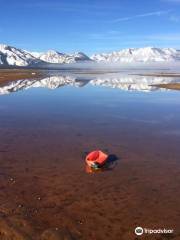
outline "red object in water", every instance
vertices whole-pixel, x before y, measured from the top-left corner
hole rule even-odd
[[[104,165],[108,158],[108,155],[99,150],[95,150],[97,151],[90,152],[86,157],[86,164],[87,162],[88,166],[98,168],[98,167],[102,167]]]

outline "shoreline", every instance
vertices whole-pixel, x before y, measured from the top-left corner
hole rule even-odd
[[[163,88],[173,90],[180,90],[180,83],[169,83],[165,84],[151,85],[159,88]]]
[[[14,69],[0,69],[0,85],[9,82],[19,80],[27,79],[40,78],[44,76],[47,76],[47,72],[45,72],[50,70],[46,69],[43,69],[45,70],[39,69],[20,69],[16,68]],[[180,73],[155,73],[147,74],[149,73],[145,74],[128,74],[130,75],[143,76],[162,77],[180,77]],[[168,89],[175,90],[180,90],[180,82],[178,83],[167,83],[152,85],[150,86],[155,86],[155,87]],[[94,72],[91,73],[94,74]],[[95,73],[98,74],[98,72]],[[72,70],[71,68],[70,71]],[[56,71],[58,70],[53,70]],[[76,72],[77,74],[77,69]],[[108,72],[111,73],[113,72]]]
[[[165,73],[161,72],[163,73],[151,73],[147,74],[149,73],[145,74],[131,74],[131,75],[146,76],[161,77],[180,77],[180,73]]]
[[[33,79],[34,77],[39,78],[44,76],[43,72],[39,70],[27,69],[0,69],[0,84],[3,84],[12,81],[26,79]]]

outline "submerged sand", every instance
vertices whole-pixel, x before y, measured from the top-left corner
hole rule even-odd
[[[134,117],[129,119],[118,118],[114,120],[112,118],[108,119],[108,108],[101,112],[105,115],[99,116],[96,112],[94,117],[81,109],[83,114],[77,117],[80,107],[72,101],[75,119],[69,117],[71,112],[71,104],[67,104],[58,114],[58,108],[52,104],[48,110],[48,103],[39,105],[38,111],[29,108],[13,113],[12,108],[7,111],[2,112],[0,124],[0,221],[0,240],[58,240],[64,239],[101,240],[136,240],[138,236],[134,235],[134,229],[138,226],[155,229],[160,228],[174,229],[174,233],[169,236],[161,235],[144,235],[140,239],[155,239],[160,240],[169,239],[178,240],[180,236],[180,208],[179,204],[180,194],[179,184],[180,180],[180,154],[179,147],[180,141],[178,129],[178,123],[173,120],[173,128],[165,121],[159,125],[149,119],[149,122]],[[86,173],[84,160],[86,153],[97,148],[111,154],[115,154],[118,159],[113,169],[93,174]],[[87,112],[94,113],[91,107]],[[172,112],[166,116],[172,118]],[[45,105],[45,110],[41,112],[43,105]],[[97,111],[101,109],[96,105]]]
[[[142,123],[129,129],[129,125],[124,123],[121,129],[114,129],[110,127],[109,131],[104,124],[99,130],[94,128],[87,130],[82,126],[75,129],[62,124],[61,126],[55,125],[49,128],[41,126],[33,128],[13,127],[1,129],[0,166],[0,232],[3,237],[2,240],[7,239],[17,240],[22,239],[61,239],[60,237],[42,238],[43,234],[47,233],[54,234],[62,229],[68,231],[75,239],[112,240],[120,239],[124,240],[135,239],[134,230],[136,226],[151,228],[163,228],[174,229],[174,233],[171,238],[178,240],[180,236],[179,206],[180,192],[179,184],[180,180],[180,167],[179,162],[180,156],[179,147],[180,141],[178,135],[172,138],[172,135],[168,135],[150,134],[151,130],[147,131],[146,126]],[[84,153],[97,148],[101,149],[108,153],[116,154],[119,159],[114,169],[89,175],[85,170]],[[141,239],[165,239],[162,234],[158,236],[147,236]],[[26,120],[27,125],[32,121],[30,120]],[[34,125],[34,121],[30,124]]]

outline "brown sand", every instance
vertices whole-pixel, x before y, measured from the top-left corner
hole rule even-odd
[[[152,85],[157,87],[159,88],[162,88],[176,90],[180,90],[180,83],[167,83],[169,84],[164,84]]]
[[[43,73],[37,70],[30,70],[26,69],[28,70],[22,69],[24,70],[16,69],[0,69],[0,84],[8,82],[15,80],[27,79],[38,78],[43,76]]]
[[[134,75],[143,76],[147,76],[162,77],[180,77],[180,74],[178,73],[165,73],[161,72],[163,73],[159,73],[143,74],[132,74]],[[153,85],[151,86],[157,86],[155,87],[162,88],[176,90],[180,90],[180,83],[169,83],[165,84],[161,84]]]

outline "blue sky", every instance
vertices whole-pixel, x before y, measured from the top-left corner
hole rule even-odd
[[[180,0],[153,0],[149,1],[141,0],[66,0],[32,0],[28,1],[22,0],[0,0],[1,15],[0,28],[0,43],[4,43],[25,49],[36,51],[44,51],[50,49],[55,49],[64,52],[82,51],[88,54],[96,52],[109,52],[115,50],[119,50],[123,48],[151,46],[162,47],[171,47],[180,48]]]

